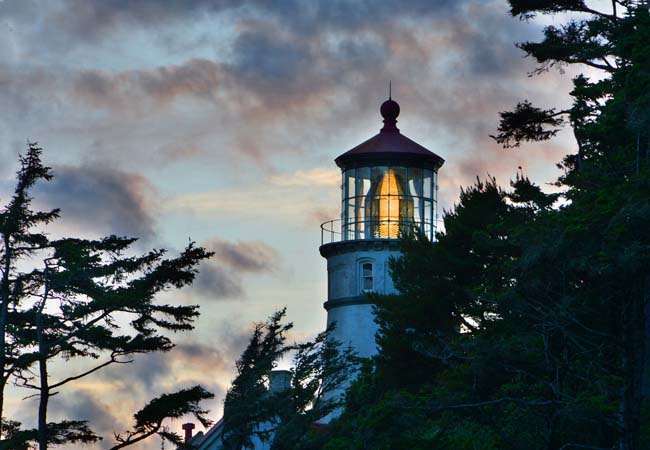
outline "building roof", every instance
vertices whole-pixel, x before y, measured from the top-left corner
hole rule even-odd
[[[218,441],[221,437],[221,433],[223,429],[223,417],[215,423],[204,435],[197,439],[197,442],[193,442],[193,445],[199,450],[206,450],[212,448],[216,448]]]
[[[375,164],[397,164],[404,163],[431,166],[436,170],[444,164],[444,159],[431,151],[400,133],[396,125],[400,110],[399,104],[390,98],[382,104],[380,111],[384,119],[384,125],[378,134],[353,148],[335,159],[336,164],[343,169],[351,167]]]

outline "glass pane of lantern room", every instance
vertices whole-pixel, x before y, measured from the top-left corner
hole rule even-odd
[[[346,198],[353,197],[355,196],[355,169],[348,169],[346,172],[346,181],[344,189]]]
[[[433,193],[433,233],[437,232],[438,218],[438,207],[437,203],[438,197],[438,175],[436,171],[434,171],[433,176],[433,180],[434,182],[432,187]]]
[[[356,198],[357,206],[355,222],[356,222],[357,233],[358,239],[364,238],[365,227],[366,223],[366,197],[361,196]]]
[[[347,229],[349,223],[348,206],[349,191],[354,189],[354,169],[350,169],[343,172],[343,178],[342,195],[343,201],[341,215],[342,217],[343,227]],[[352,187],[350,186],[352,183]]]
[[[407,175],[405,167],[391,167],[388,172],[392,171],[395,181],[392,185],[390,195],[389,214],[391,218],[391,223],[395,220],[398,222],[392,227],[397,238],[401,229],[403,221],[407,219],[409,215],[407,197]]]
[[[357,204],[357,213],[355,220],[357,223],[357,234],[360,239],[365,238],[364,234],[367,226],[366,222],[369,218],[369,213],[370,203],[366,197],[370,190],[370,178],[371,172],[369,167],[361,167],[356,169],[356,190],[355,192]]]
[[[423,199],[420,197],[413,197],[413,212],[412,219],[414,223],[414,226],[418,228],[422,231],[424,231],[423,224],[422,210],[423,206]]]
[[[408,189],[409,195],[414,196],[422,196],[422,169],[418,168],[408,168]]]
[[[344,227],[347,232],[343,239],[353,239],[355,231],[354,221],[355,215],[355,203],[354,199],[356,179],[355,174],[355,169],[348,169],[345,174],[344,193],[345,197],[344,214]]]
[[[437,172],[434,171],[433,174],[433,198],[434,202],[437,202],[437,198],[438,182],[438,176]]]
[[[424,200],[424,210],[423,214],[425,227],[424,228],[425,233],[428,238],[432,240],[433,234],[433,230],[432,225],[433,227],[432,216],[432,202],[428,200]]]
[[[348,240],[355,239],[356,230],[355,217],[355,207],[356,203],[355,198],[347,198],[347,218],[346,223],[348,232],[345,238]]]
[[[406,176],[406,168],[402,167],[392,167],[391,169],[394,174],[396,182],[397,192],[390,192],[391,195],[397,195],[402,196],[407,193]]]
[[[347,178],[346,171],[342,171],[341,190],[341,201],[340,218],[342,238],[344,240],[347,233],[346,214],[347,210],[346,201],[346,190]]]
[[[381,182],[386,174],[387,174],[388,168],[384,166],[377,167],[371,167],[371,182],[372,190],[378,190],[379,187]],[[377,191],[375,194],[376,196],[380,193]]]
[[[356,178],[357,182],[355,196],[366,196],[370,189],[370,178],[371,172],[369,167],[361,167],[356,169]]]
[[[424,169],[423,174],[423,196],[428,199],[432,199],[433,195],[432,196],[433,175],[433,171]]]
[[[371,168],[371,187],[368,195],[372,197],[372,202],[368,198],[366,204],[369,209],[366,214],[366,217],[370,216],[371,220],[372,234],[372,238],[383,238],[387,237],[388,231],[387,223],[388,217],[388,199],[390,180],[388,176],[388,168],[383,166]]]

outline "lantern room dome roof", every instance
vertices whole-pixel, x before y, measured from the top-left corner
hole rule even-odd
[[[378,134],[353,148],[335,159],[336,164],[343,169],[357,166],[380,165],[398,165],[403,164],[434,168],[436,170],[444,164],[444,159],[402,134],[400,132],[396,125],[400,110],[399,104],[390,98],[381,105],[380,112],[383,118],[384,125]]]

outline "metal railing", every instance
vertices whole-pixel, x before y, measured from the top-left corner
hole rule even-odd
[[[375,240],[398,239],[399,235],[406,231],[413,231],[419,229],[426,233],[428,238],[432,240],[435,229],[430,221],[422,221],[420,222],[408,220],[382,219],[371,219],[360,221],[350,221],[345,223],[340,219],[335,219],[321,223],[321,245],[339,242],[366,240]],[[382,226],[386,226],[386,230],[393,226],[398,227],[398,233],[389,233],[394,236],[381,236],[380,230]]]
[[[341,219],[333,219],[325,222],[320,225],[321,231],[321,245],[342,241],[342,228]],[[338,231],[334,230],[338,225]]]

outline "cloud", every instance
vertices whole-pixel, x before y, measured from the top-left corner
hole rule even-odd
[[[162,66],[154,69],[126,71],[118,74],[97,70],[85,70],[73,75],[71,83],[71,93],[79,99],[90,105],[101,107],[119,108],[136,103],[136,99],[143,99],[153,103],[163,103],[172,101],[180,96],[188,96],[200,100],[215,101],[214,94],[221,84],[226,75],[222,65],[213,61],[202,59],[192,59],[180,65]]]
[[[281,187],[267,186],[264,190],[254,189],[250,190],[243,188],[234,191],[226,190],[193,193],[180,195],[169,199],[165,206],[165,213],[170,215],[181,216],[189,215],[206,220],[215,220],[221,217],[235,217],[246,221],[257,220],[261,223],[280,224],[286,230],[306,227],[312,231],[323,222],[339,217],[340,190],[333,187],[316,189],[304,186]]]
[[[294,40],[292,35],[269,32],[262,32],[258,29],[242,31],[234,43],[233,52],[235,56],[235,62],[233,70],[236,75],[247,77],[262,78],[273,81],[277,84],[289,87],[291,79],[297,78],[309,68],[311,61],[311,56],[304,42]]]
[[[341,171],[337,168],[318,168],[299,170],[294,172],[277,174],[270,177],[270,183],[278,186],[291,187],[313,187],[317,186],[330,187],[334,187],[340,185],[341,181]]]
[[[216,373],[223,372],[232,373],[235,367],[235,362],[239,357],[247,345],[250,339],[251,330],[248,326],[239,328],[227,323],[221,323],[219,327],[218,339],[214,342],[205,342],[193,340],[181,342],[173,349],[171,355],[176,364],[183,365],[190,368],[197,373]]]
[[[226,389],[235,369],[235,362],[248,342],[250,330],[246,327],[237,328],[230,323],[219,323],[220,334],[216,344],[209,344],[194,340],[189,335],[169,352],[137,355],[134,363],[123,365],[114,365],[80,381],[80,386],[75,388],[68,387],[64,394],[51,398],[50,415],[52,420],[74,419],[88,421],[89,427],[104,439],[97,444],[97,448],[108,449],[115,445],[113,432],[122,433],[133,426],[133,414],[156,396],[199,384],[215,395],[215,400],[202,403],[202,407],[212,410],[212,417],[218,417]],[[174,430],[179,429],[182,422],[167,421],[166,425]]]
[[[204,244],[208,249],[215,252],[215,260],[226,265],[234,270],[244,272],[266,272],[276,270],[279,258],[279,254],[275,249],[260,241],[240,241],[233,243],[217,239],[213,239]]]
[[[191,290],[196,293],[205,298],[213,299],[230,298],[239,298],[243,296],[244,292],[240,277],[236,274],[219,266],[218,264],[210,262],[203,262],[199,267],[199,271],[192,285]]]
[[[155,218],[153,213],[156,205],[157,191],[144,176],[107,167],[84,165],[86,166],[58,166],[53,169],[54,177],[52,181],[38,185],[35,191],[35,200],[47,208],[61,208],[61,222],[69,228],[75,228],[86,233],[105,235],[114,234],[140,238],[146,243],[155,237]]]
[[[304,219],[306,213],[325,210],[334,203],[339,194],[331,189],[340,186],[341,177],[339,168],[317,167],[267,175],[266,179],[260,180],[251,187],[182,194],[169,198],[165,205],[165,212],[183,214],[191,213],[202,216],[218,214],[229,214],[237,217],[272,218],[282,218],[294,221],[298,218]]]
[[[404,0],[398,4],[390,2],[380,5],[371,0],[322,0],[311,2],[296,0],[283,0],[272,2],[261,0],[188,0],[181,2],[170,0],[139,0],[135,2],[127,0],[65,0],[50,12],[47,23],[72,36],[81,37],[91,41],[97,40],[109,33],[117,31],[121,27],[130,27],[172,25],[188,21],[204,15],[215,15],[237,10],[240,14],[261,15],[279,21],[285,26],[304,33],[315,32],[324,27],[345,28],[354,28],[370,23],[382,24],[400,17],[442,16],[447,17],[460,12],[465,2],[454,0],[439,0],[435,2],[424,0]]]
[[[135,3],[124,0],[64,0],[59,12],[53,15],[61,24],[57,29],[58,33],[74,31],[80,37],[94,36],[113,29],[120,24],[138,29],[141,24],[149,25],[190,20],[202,15],[232,14],[236,32],[228,52],[231,56],[226,63],[194,58],[185,63],[159,67],[153,70],[125,71],[116,75],[96,70],[87,70],[76,77],[75,83],[80,93],[92,99],[129,98],[131,94],[140,92],[156,98],[170,98],[178,90],[209,99],[227,77],[228,83],[222,87],[254,92],[264,105],[277,104],[277,98],[292,99],[287,105],[340,87],[352,71],[371,80],[386,71],[382,66],[394,59],[410,60],[408,48],[418,41],[412,37],[422,32],[417,29],[435,27],[438,34],[449,34],[451,42],[428,49],[429,57],[434,54],[443,60],[452,48],[468,55],[465,61],[478,67],[486,63],[491,72],[513,71],[512,59],[501,62],[499,55],[513,52],[511,31],[524,28],[497,7],[501,2],[485,2],[449,0],[441,1],[408,0],[400,3],[342,0],[309,2],[290,0],[271,2],[260,0],[236,1],[190,0],[181,4],[167,0],[141,0]],[[416,69],[424,69],[421,58]]]
[[[169,0],[139,0],[135,2],[127,0],[64,0],[60,7],[53,11],[48,19],[48,23],[52,26],[56,26],[72,36],[77,37],[82,37],[89,40],[97,40],[122,26],[138,27],[144,25],[157,25],[174,23],[179,20],[189,20],[205,12],[217,12],[236,6],[242,2],[235,0],[187,0],[180,2]]]
[[[109,449],[111,446],[111,438],[114,432],[121,431],[116,428],[126,417],[118,417],[114,415],[109,404],[105,403],[92,392],[81,389],[77,389],[68,391],[66,396],[59,396],[53,397],[50,401],[50,413],[51,419],[58,420],[84,420],[88,422],[88,426],[97,434],[104,439],[97,444],[99,449]]]
[[[213,238],[201,244],[211,251],[215,252],[215,256],[208,261],[201,263],[199,271],[191,289],[203,297],[211,299],[231,298],[239,298],[244,296],[243,279],[244,274],[272,273],[278,269],[281,263],[281,259],[277,250],[261,241],[238,241],[234,243],[217,238]]]
[[[309,211],[306,220],[306,225],[320,224],[324,224],[325,222],[334,221],[333,225],[327,225],[327,229],[330,229],[334,226],[335,228],[338,223],[337,221],[340,216],[340,211],[333,207],[322,209],[316,209]]]
[[[430,1],[409,0],[402,4],[339,0],[312,2],[285,0],[280,2],[191,0],[182,6],[166,0],[144,0],[135,3],[122,0],[65,0],[66,27],[78,21],[88,27],[87,33],[105,33],[119,26],[128,28],[110,38],[119,41],[131,26],[141,33],[154,33],[138,25],[158,26],[163,23],[178,31],[182,21],[207,16],[227,17],[232,27],[224,38],[225,51],[211,59],[206,51],[170,63],[115,67],[69,64],[63,67],[41,68],[36,65],[6,66],[0,77],[7,89],[0,90],[0,98],[16,113],[7,127],[21,139],[22,117],[42,118],[49,127],[65,134],[65,140],[92,135],[93,141],[75,144],[97,158],[121,165],[126,159],[167,166],[188,156],[197,160],[253,161],[259,168],[272,169],[278,154],[308,156],[319,140],[330,139],[373,114],[392,77],[397,100],[420,121],[426,120],[445,146],[461,136],[467,149],[472,138],[493,132],[498,110],[509,106],[519,98],[513,93],[514,79],[532,67],[519,56],[513,43],[539,31],[509,18],[502,1]],[[61,114],[68,119],[65,131],[50,118]],[[532,94],[547,90],[539,82]],[[37,133],[42,122],[34,120]]]
[[[217,419],[225,393],[235,372],[235,363],[248,343],[252,329],[252,324],[209,317],[200,317],[210,328],[203,328],[203,334],[189,333],[175,339],[176,345],[170,352],[136,355],[135,362],[124,365],[115,365],[101,371],[96,376],[102,383],[102,387],[91,390],[89,385],[86,391],[95,402],[76,400],[76,393],[70,393],[64,397],[70,400],[67,410],[78,417],[90,419],[91,426],[98,421],[98,430],[107,431],[106,437],[110,437],[113,430],[127,429],[131,424],[133,413],[144,406],[148,401],[160,394],[199,384],[215,394],[215,399],[204,406],[212,410],[212,417]],[[114,422],[111,415],[102,418],[100,413],[102,409],[117,412]],[[85,411],[83,405],[88,405],[88,412]]]

